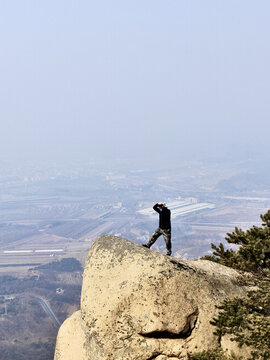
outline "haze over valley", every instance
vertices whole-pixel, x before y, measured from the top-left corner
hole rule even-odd
[[[18,258],[26,259],[30,262],[41,263],[49,257],[71,255],[87,251],[92,241],[101,234],[110,233],[124,237],[141,244],[146,241],[158,225],[158,217],[152,210],[153,204],[158,201],[165,201],[172,212],[173,240],[173,251],[175,256],[187,258],[196,258],[208,252],[210,243],[222,240],[227,232],[233,231],[235,226],[246,228],[259,222],[259,215],[270,206],[270,197],[266,178],[262,181],[257,181],[261,174],[260,168],[251,163],[222,163],[187,162],[182,164],[175,164],[174,168],[154,170],[148,169],[127,169],[123,164],[111,168],[92,163],[65,168],[60,167],[13,169],[11,173],[1,177],[1,232],[0,237],[2,265]],[[164,251],[164,245],[160,238],[155,246],[158,251]]]

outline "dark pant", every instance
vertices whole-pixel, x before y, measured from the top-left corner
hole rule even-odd
[[[171,255],[171,229],[165,229],[157,228],[156,231],[155,231],[147,244],[148,247],[150,248],[155,242],[158,238],[159,236],[163,235],[166,244],[167,254],[167,255]]]

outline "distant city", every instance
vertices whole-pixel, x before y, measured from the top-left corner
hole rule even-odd
[[[246,228],[260,222],[259,215],[270,207],[270,192],[266,184],[258,183],[253,171],[249,177],[250,164],[226,164],[193,162],[178,165],[174,168],[159,170],[129,169],[124,167],[106,168],[99,164],[77,164],[68,168],[53,166],[45,168],[36,166],[12,168],[8,172],[4,168],[0,179],[1,187],[0,200],[1,227],[0,242],[0,256],[1,264],[7,266],[21,258],[25,259],[26,263],[37,262],[43,263],[53,257],[86,252],[95,238],[103,233],[109,233],[124,237],[139,244],[148,240],[158,223],[158,217],[151,207],[158,201],[166,202],[172,213],[173,254],[177,257],[187,258],[197,258],[211,252],[210,243],[222,241],[228,232],[233,231],[235,226]],[[161,237],[153,248],[163,253],[165,247]]]

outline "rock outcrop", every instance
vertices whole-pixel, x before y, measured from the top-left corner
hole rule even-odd
[[[81,299],[81,310],[75,313],[63,323],[58,334],[54,360],[148,360],[153,359],[160,360],[187,359],[187,354],[215,348],[217,344],[217,338],[213,334],[213,328],[210,321],[217,312],[216,305],[226,297],[241,296],[245,294],[246,289],[238,284],[238,273],[234,270],[215,263],[204,260],[192,261],[184,261],[158,253],[121,238],[109,235],[105,235],[98,238],[91,247],[86,263],[84,275]],[[224,343],[227,349],[233,348],[232,343],[227,339]],[[245,350],[239,350],[238,355],[246,355],[240,352]]]

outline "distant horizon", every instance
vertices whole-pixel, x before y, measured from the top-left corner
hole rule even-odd
[[[117,173],[128,174],[139,171],[143,173],[149,173],[161,174],[167,172],[173,174],[174,171],[181,171],[187,169],[199,170],[198,166],[202,166],[206,169],[222,169],[222,165],[226,169],[234,169],[240,174],[256,174],[266,179],[269,177],[270,165],[269,157],[262,158],[261,156],[245,157],[218,157],[212,156],[212,157],[197,159],[170,159],[166,162],[160,163],[157,159],[151,160],[129,159],[131,158],[112,160],[107,158],[93,159],[74,158],[42,159],[29,158],[25,159],[13,158],[15,159],[4,159],[0,157],[0,168],[2,181],[7,176],[14,176],[18,175],[33,176],[47,172],[47,174],[68,174],[76,169],[80,171],[81,176],[85,170],[86,174],[95,173]]]
[[[260,153],[249,157],[231,154],[230,156],[220,155],[220,156],[212,154],[214,156],[209,156],[194,158],[180,158],[172,157],[168,158],[166,163],[161,164],[157,158],[149,159],[144,159],[132,157],[124,157],[116,159],[112,157],[98,157],[94,158],[88,157],[82,157],[78,156],[70,157],[61,156],[52,158],[42,157],[37,158],[21,156],[7,157],[0,156],[0,165],[3,164],[11,165],[15,164],[21,166],[36,164],[47,165],[49,166],[53,164],[61,166],[61,165],[66,166],[73,164],[79,164],[83,165],[90,164],[105,164],[115,166],[122,164],[127,164],[145,167],[151,164],[156,165],[160,164],[165,170],[167,165],[169,168],[175,164],[183,165],[181,164],[203,163],[207,164],[218,163],[235,163],[250,162],[267,163],[270,159],[270,155],[265,154],[264,158]]]

